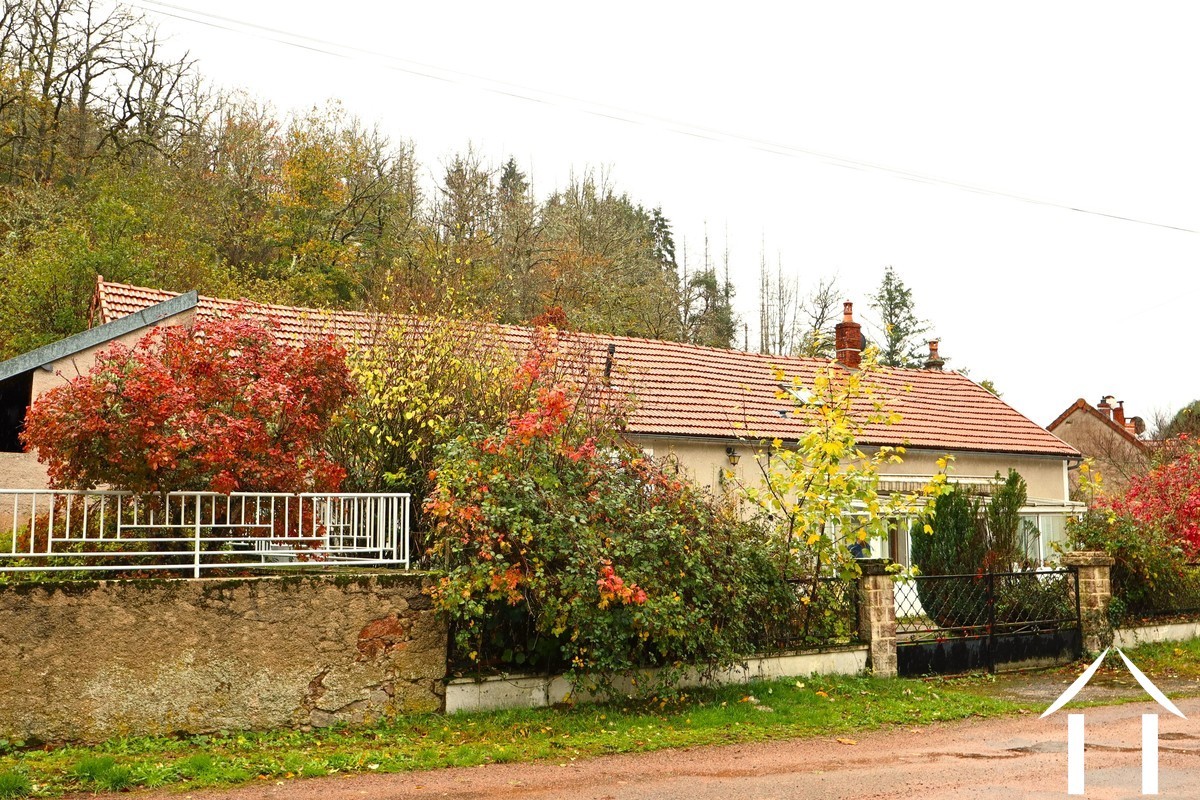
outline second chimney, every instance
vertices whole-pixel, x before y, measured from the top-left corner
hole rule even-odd
[[[849,368],[856,369],[860,366],[863,343],[860,324],[854,321],[851,302],[845,302],[843,320],[835,326],[835,336],[836,358],[840,363]]]
[[[937,370],[941,372],[946,361],[939,356],[939,340],[932,340],[928,342],[929,350],[929,355],[923,365],[925,369]]]

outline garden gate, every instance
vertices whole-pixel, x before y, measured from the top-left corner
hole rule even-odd
[[[1078,579],[1078,573],[1070,569],[940,576],[918,576],[896,584],[897,666],[900,675],[950,674],[982,670],[995,672],[998,667],[1068,662],[1082,655]]]

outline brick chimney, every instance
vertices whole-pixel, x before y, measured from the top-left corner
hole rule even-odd
[[[1113,420],[1124,428],[1126,425],[1126,420],[1123,405],[1123,401],[1118,401],[1117,406],[1113,410]]]
[[[845,302],[843,320],[835,326],[835,343],[837,360],[845,366],[852,369],[857,369],[861,363],[861,354],[863,347],[863,341],[860,324],[854,321],[851,302]]]
[[[925,369],[928,369],[941,371],[946,361],[939,356],[939,340],[932,340],[928,342],[929,350],[929,355],[923,365]]]
[[[1112,404],[1115,399],[1113,396],[1104,396],[1096,408],[1103,415],[1109,419],[1113,419],[1113,412],[1114,408]]]

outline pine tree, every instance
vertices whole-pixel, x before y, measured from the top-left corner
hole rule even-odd
[[[737,320],[732,308],[733,288],[727,276],[723,281],[714,269],[710,268],[690,276],[687,287],[690,300],[688,342],[712,347],[731,348],[737,331]]]
[[[660,264],[665,272],[675,276],[678,270],[673,232],[668,219],[664,216],[661,207],[656,207],[649,214],[650,233],[653,244],[655,258]]]
[[[879,364],[896,367],[919,367],[923,365],[925,336],[931,329],[928,322],[917,317],[911,291],[907,288],[891,266],[887,266],[881,283],[870,304],[877,314],[880,327],[879,336]]]
[[[545,277],[539,269],[542,261],[542,225],[538,218],[537,207],[527,176],[518,168],[515,158],[510,157],[501,171],[496,194],[496,210],[492,235],[497,252],[500,279],[509,285],[508,296],[499,314],[501,321],[523,323],[528,321],[545,311],[547,289]]]
[[[707,230],[704,239],[703,269],[689,273],[686,263],[686,249],[683,273],[683,293],[681,305],[684,339],[689,342],[706,346],[725,348],[732,348],[739,321],[732,307],[733,287],[729,277],[729,253],[727,248],[724,255],[724,278],[720,277],[710,257]]]

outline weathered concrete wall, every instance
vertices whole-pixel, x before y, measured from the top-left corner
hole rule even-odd
[[[570,700],[588,702],[596,698],[587,692],[576,693],[571,683],[563,676],[507,675],[487,677],[477,680],[466,678],[452,680],[447,687],[446,702],[447,713],[502,709],[546,707]],[[684,688],[711,685],[741,684],[756,680],[769,680],[818,674],[862,674],[867,668],[868,647],[861,645],[849,645],[810,651],[800,651],[778,655],[750,657],[743,666],[722,670],[713,675],[703,676],[695,672],[686,673],[677,685]]]
[[[1148,643],[1188,641],[1200,637],[1200,622],[1175,622],[1177,623],[1145,624],[1138,626],[1122,628],[1115,631],[1114,638],[1114,645],[1123,649],[1131,649],[1139,645]]]
[[[430,606],[429,577],[407,572],[357,575],[287,576],[236,579],[148,580],[0,585],[0,738],[94,741],[118,735],[356,724],[402,713],[437,711],[443,707],[447,630],[445,622]]]

